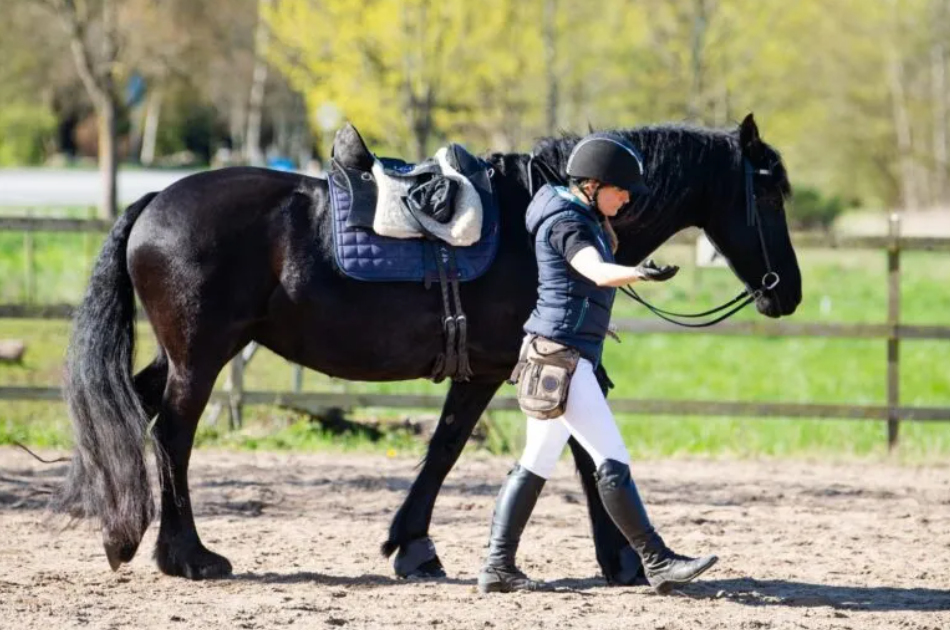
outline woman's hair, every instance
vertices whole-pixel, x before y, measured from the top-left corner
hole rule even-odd
[[[590,178],[582,178],[570,177],[569,180],[569,185],[576,187],[583,190],[584,185],[590,182],[596,184],[600,184],[597,180]]]
[[[616,254],[619,246],[619,239],[610,222],[608,217],[604,216],[601,223],[608,240],[612,254]]]
[[[601,216],[601,224],[607,237],[611,252],[615,254],[619,246],[619,240],[607,216]],[[598,180],[590,178],[572,178],[569,179],[569,184],[583,191],[587,194],[587,192],[583,187],[586,183],[591,182],[597,185],[602,185]]]

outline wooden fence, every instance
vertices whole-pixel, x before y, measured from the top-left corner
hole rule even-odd
[[[792,238],[796,248],[886,249],[888,265],[888,314],[886,322],[873,324],[809,323],[779,321],[725,322],[706,329],[683,329],[655,319],[623,319],[615,322],[620,331],[634,333],[672,334],[739,335],[880,339],[887,343],[886,405],[811,404],[801,403],[633,399],[611,399],[611,408],[620,413],[671,415],[828,418],[832,419],[883,420],[887,422],[889,448],[898,443],[899,423],[903,421],[925,422],[950,420],[950,407],[901,406],[900,401],[900,340],[905,339],[950,340],[950,326],[900,324],[900,303],[901,253],[905,251],[950,251],[950,239],[901,237],[899,217],[893,216],[889,236],[836,238],[806,233]],[[231,362],[227,390],[213,392],[212,401],[229,409],[232,426],[240,426],[243,405],[265,404],[272,405],[413,408],[441,408],[444,398],[439,396],[364,394],[352,393],[302,393],[300,385],[303,371],[295,365],[292,391],[246,391],[243,386],[244,370],[254,351],[254,346],[250,346]],[[110,227],[106,222],[64,219],[0,218],[0,231],[18,231],[30,235],[35,232],[102,232]],[[0,305],[0,318],[69,318],[72,307],[68,305],[27,305]],[[0,400],[61,400],[61,393],[58,388],[0,386]],[[489,409],[517,410],[517,404],[512,397],[494,399]],[[691,242],[688,236],[680,235],[674,242]]]

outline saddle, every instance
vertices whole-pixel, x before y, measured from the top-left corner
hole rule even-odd
[[[457,246],[469,246],[480,240],[483,217],[483,204],[477,186],[486,187],[477,178],[486,171],[485,165],[460,145],[452,144],[439,150],[433,157],[418,164],[410,164],[394,158],[377,158],[371,153],[355,128],[348,124],[337,132],[333,147],[333,163],[331,169],[336,171],[337,181],[352,188],[355,199],[347,226],[374,230],[377,235],[398,238],[429,238]]]
[[[336,263],[342,273],[355,280],[383,282],[404,281],[424,282],[427,288],[438,282],[443,297],[445,351],[437,358],[431,378],[437,382],[449,376],[456,380],[467,380],[471,375],[467,351],[467,324],[460,300],[459,283],[474,280],[485,273],[495,258],[499,243],[498,211],[493,192],[490,166],[455,143],[446,147],[429,160],[416,165],[394,158],[379,158],[370,151],[355,127],[347,123],[335,136],[328,182],[331,203],[333,248]],[[455,172],[471,187],[457,190],[456,223],[440,223],[435,212],[412,212],[405,200],[416,188],[432,181],[432,175]],[[453,247],[442,235],[454,229],[472,243]],[[380,210],[389,211],[398,203],[406,222],[392,221],[392,215],[380,216]],[[474,206],[473,193],[480,206],[477,232],[473,231],[472,215],[465,210]],[[390,229],[402,232],[400,238],[381,234]],[[408,236],[414,227],[418,232]]]

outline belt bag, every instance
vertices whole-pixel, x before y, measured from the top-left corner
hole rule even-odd
[[[510,384],[517,384],[518,388],[517,396],[520,408],[528,416],[540,419],[552,419],[564,414],[569,391],[570,382],[580,358],[580,354],[576,349],[542,337],[534,336],[529,339],[509,380]]]

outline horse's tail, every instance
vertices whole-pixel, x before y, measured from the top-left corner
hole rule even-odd
[[[128,241],[134,222],[158,193],[150,193],[131,205],[114,224],[99,254],[85,296],[74,317],[72,334],[66,361],[64,395],[73,424],[75,447],[66,482],[53,500],[52,509],[79,518],[87,517],[100,519],[106,552],[113,569],[132,558],[154,514],[154,506],[144,454],[149,419],[133,384],[134,333],[136,308],[134,290],[126,259]]]

